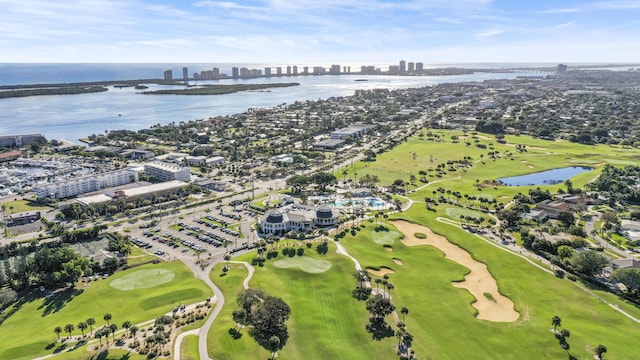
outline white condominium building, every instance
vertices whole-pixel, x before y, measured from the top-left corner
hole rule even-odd
[[[136,171],[124,169],[98,174],[93,174],[77,178],[61,181],[35,187],[38,198],[44,198],[48,197],[52,199],[57,199],[66,198],[110,187],[118,186],[138,181],[138,174]]]
[[[152,176],[159,180],[164,181],[178,180],[186,182],[190,182],[190,172],[189,168],[178,166],[180,165],[166,163],[162,162],[151,162],[144,165],[144,171],[146,175]]]

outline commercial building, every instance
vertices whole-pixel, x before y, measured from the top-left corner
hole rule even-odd
[[[182,189],[190,185],[189,184],[178,180],[173,180],[165,182],[123,189],[108,189],[102,194],[80,197],[75,200],[78,203],[83,206],[95,205],[118,202],[122,199],[126,202],[130,202],[139,199],[146,199],[151,200],[155,197],[170,194],[177,193]]]
[[[340,129],[336,129],[335,131],[331,132],[330,137],[333,139],[344,139],[349,137],[354,138],[362,137],[362,136],[373,128],[371,125],[350,125],[349,127]]]
[[[290,231],[308,231],[317,228],[324,228],[336,226],[339,222],[339,211],[324,205],[318,207],[294,204],[277,209],[271,210],[260,219],[260,224],[262,232],[276,234],[283,234]]]
[[[146,175],[152,176],[161,181],[165,181],[178,180],[185,182],[190,182],[190,172],[189,168],[182,167],[175,164],[171,164],[162,162],[152,162],[144,164],[144,171]]]
[[[173,80],[172,70],[169,69],[164,71],[164,80],[170,81]]]
[[[138,181],[138,174],[135,170],[123,169],[99,174],[95,174],[34,187],[38,197],[39,198],[61,199],[99,190],[110,187],[118,186]]]
[[[41,216],[40,210],[35,212],[29,212],[17,214],[13,214],[9,216],[6,222],[6,226],[14,226],[21,225],[34,222],[35,221],[40,220]]]
[[[43,134],[27,134],[25,135],[18,135],[0,136],[0,147],[19,147],[32,144],[38,139],[43,138]]]
[[[21,151],[12,151],[8,152],[0,153],[0,162],[7,162],[15,160],[21,157],[22,153]]]

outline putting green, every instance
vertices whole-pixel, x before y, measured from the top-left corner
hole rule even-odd
[[[313,259],[309,257],[293,257],[275,261],[273,264],[275,267],[283,269],[296,268],[308,273],[320,273],[324,272],[328,270],[332,267],[332,263],[330,261]]]
[[[109,283],[110,286],[116,289],[125,291],[138,289],[149,288],[170,282],[175,278],[175,272],[171,270],[161,268],[159,269],[147,269],[134,272],[122,277],[115,279]]]
[[[460,216],[469,216],[477,218],[477,217],[481,217],[486,216],[486,215],[478,211],[457,207],[448,207],[445,211],[447,215],[448,216],[452,219],[458,221],[460,221]]]
[[[371,235],[373,241],[378,244],[385,245],[390,245],[394,243],[397,238],[398,240],[401,236],[402,235],[398,232],[394,231],[382,231],[378,232],[372,232]]]

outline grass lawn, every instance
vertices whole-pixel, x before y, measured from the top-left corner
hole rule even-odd
[[[198,336],[194,335],[188,335],[183,338],[180,350],[181,350],[180,357],[181,360],[199,360]]]
[[[8,215],[18,213],[35,211],[51,209],[51,207],[45,206],[37,202],[30,200],[17,200],[3,203],[5,207],[5,214]]]
[[[153,319],[171,310],[178,304],[187,304],[203,300],[212,294],[210,289],[201,281],[194,278],[192,272],[179,261],[145,265],[117,273],[109,278],[92,282],[84,288],[64,291],[52,296],[24,300],[5,311],[2,315],[1,332],[6,336],[0,336],[0,359],[27,359],[52,353],[58,345],[50,346],[57,337],[53,330],[57,326],[63,327],[67,324],[73,324],[77,328],[71,335],[81,335],[76,325],[90,317],[97,319],[94,328],[104,325],[103,315],[110,312],[113,322],[119,325],[128,320],[135,324]],[[151,271],[151,277],[157,276],[158,271],[174,273],[173,280],[154,287],[141,288],[124,291],[114,288],[111,283],[117,283],[139,272]],[[29,334],[29,336],[20,336],[10,337],[5,334]]]
[[[83,346],[71,351],[63,353],[52,358],[56,360],[132,360],[142,360],[147,359],[147,357],[121,348],[111,348],[106,351],[94,352],[96,351],[87,350],[87,346]],[[89,347],[94,348],[93,343]]]
[[[563,326],[571,331],[569,352],[579,359],[593,359],[591,349],[602,343],[608,347],[607,359],[632,359],[640,352],[640,346],[630,334],[637,332],[638,325],[567,280],[558,278],[535,267],[518,257],[504,252],[457,228],[434,221],[437,214],[425,211],[422,206],[416,206],[399,216],[429,226],[436,232],[442,234],[466,250],[477,260],[486,264],[498,283],[500,291],[514,302],[520,318],[514,323],[497,323],[475,319],[475,309],[470,305],[474,298],[465,290],[452,287],[451,282],[462,279],[467,268],[443,258],[442,252],[430,246],[406,247],[399,241],[393,244],[393,251],[389,252],[372,240],[376,235],[372,225],[358,232],[355,237],[349,235],[340,241],[365,266],[385,266],[394,270],[389,281],[395,285],[393,296],[396,307],[406,306],[410,311],[406,319],[408,329],[415,337],[413,345],[417,357],[431,359],[567,359],[567,352],[561,348],[551,332],[550,319],[555,315],[561,316]],[[606,298],[635,316],[640,318],[640,310],[626,304],[607,293]],[[402,265],[394,263],[393,258],[401,259]]]
[[[279,354],[279,359],[389,359],[396,358],[393,346],[396,338],[388,338],[381,341],[373,341],[365,329],[369,316],[364,303],[351,298],[351,292],[355,286],[355,280],[352,275],[355,271],[353,262],[344,256],[335,254],[335,246],[330,245],[329,253],[322,256],[317,254],[314,248],[305,250],[304,258],[327,261],[333,265],[330,269],[321,273],[310,273],[296,268],[286,269],[277,268],[274,261],[268,260],[263,268],[258,268],[249,286],[265,290],[269,294],[283,298],[291,308],[291,317],[287,323],[290,336],[288,343]],[[268,358],[269,353],[257,345],[244,328],[242,338],[234,340],[228,335],[227,330],[234,326],[230,313],[236,308],[235,297],[241,289],[241,283],[246,273],[234,274],[237,270],[232,269],[226,277],[219,277],[220,270],[216,269],[212,274],[214,281],[222,286],[227,301],[220,316],[214,324],[214,330],[209,336],[210,354],[213,359],[249,359]],[[249,260],[256,253],[243,257]],[[283,258],[281,253],[277,260]]]

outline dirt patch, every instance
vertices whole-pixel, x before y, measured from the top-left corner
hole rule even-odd
[[[379,277],[383,277],[384,275],[391,274],[395,273],[395,271],[387,267],[381,267],[379,270],[371,268],[366,268],[367,272],[368,272],[373,275]]]
[[[499,293],[496,281],[489,272],[485,264],[477,261],[471,257],[469,253],[457,246],[451,243],[443,236],[433,233],[428,227],[414,224],[404,221],[393,221],[393,225],[399,230],[404,233],[406,237],[401,241],[408,246],[431,245],[444,252],[446,258],[456,262],[468,268],[470,272],[466,275],[463,281],[451,283],[454,287],[467,289],[477,300],[471,305],[479,311],[476,318],[496,322],[512,322],[517,320],[520,314],[515,311],[513,301]],[[427,239],[418,239],[411,235],[417,232],[427,233]],[[489,300],[486,294],[490,294],[493,300]]]
[[[400,265],[402,266],[403,264],[402,260],[398,258],[394,258],[392,259],[395,264]]]
[[[391,252],[393,251],[393,247],[389,245],[383,245],[383,247],[386,251]]]
[[[534,166],[530,164],[528,164],[527,167],[531,169],[532,168],[534,168]]]

